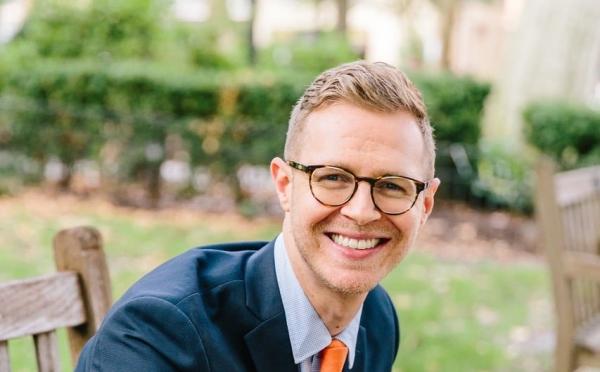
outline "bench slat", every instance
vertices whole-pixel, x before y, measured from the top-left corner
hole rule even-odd
[[[41,372],[57,372],[61,371],[57,339],[55,330],[50,332],[44,333],[34,335],[34,339],[38,369]]]
[[[11,372],[10,363],[8,349],[8,343],[5,341],[0,341],[0,372]]]
[[[85,322],[84,306],[81,297],[81,291],[77,274],[72,272],[62,272],[60,273],[24,280],[0,284],[0,341],[23,336],[47,332],[62,327],[67,327],[79,325]]]
[[[600,282],[600,256],[593,254],[578,252],[569,252],[568,254],[564,254],[564,259],[565,275],[572,279],[583,278]]]
[[[543,157],[537,168],[536,214],[541,226],[548,260],[552,274],[556,308],[557,338],[555,367],[556,371],[564,372],[576,370],[579,366],[597,365],[600,360],[600,259],[600,233],[598,229],[600,222],[600,166],[590,167],[564,172],[556,173],[556,166],[550,158]]]
[[[556,200],[561,207],[566,207],[600,192],[600,166],[595,166],[558,173],[554,177],[556,184]]]
[[[86,341],[96,332],[112,303],[112,298],[108,268],[105,255],[102,246],[102,239],[98,230],[88,227],[77,227],[67,230],[63,230],[56,235],[53,242],[55,255],[55,262],[58,271],[72,271],[78,273],[82,284],[82,295],[86,310],[86,322],[84,326],[67,328],[73,364],[77,363],[78,356]]]

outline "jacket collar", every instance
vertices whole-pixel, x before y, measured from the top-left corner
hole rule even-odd
[[[282,303],[277,282],[274,264],[274,240],[253,254],[246,264],[245,280],[246,294],[246,306],[256,317],[258,321],[257,326],[245,335],[245,341],[252,358],[258,371],[297,371],[297,367],[294,362]]]
[[[348,369],[348,363],[345,364],[344,371],[366,371],[366,356],[368,351],[367,348],[366,335],[366,331],[365,327],[361,325],[358,332],[354,363],[352,370]]]
[[[271,241],[251,256],[246,265],[245,279],[246,305],[251,312],[255,315],[258,321],[257,326],[245,335],[245,341],[258,372],[277,371],[290,371],[297,372],[299,368],[295,365],[289,338],[284,310],[280,295],[275,271],[274,258],[274,241]],[[359,327],[355,358],[352,371],[364,371],[366,366],[367,345],[366,340],[366,330],[363,325]],[[349,371],[346,364],[344,371]]]

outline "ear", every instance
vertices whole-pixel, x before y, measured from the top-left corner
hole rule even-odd
[[[441,182],[439,178],[433,178],[429,183],[428,187],[424,190],[423,211],[421,218],[420,225],[422,226],[427,220],[433,209],[434,205],[434,196]]]
[[[291,188],[291,169],[281,158],[277,157],[271,160],[270,167],[271,176],[276,190],[280,205],[284,212],[290,212]]]

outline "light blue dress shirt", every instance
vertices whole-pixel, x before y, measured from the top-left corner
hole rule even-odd
[[[284,309],[294,360],[299,367],[299,372],[318,372],[320,365],[319,352],[331,343],[332,338],[327,328],[311,304],[300,285],[290,263],[284,243],[283,235],[281,233],[276,239],[274,253],[276,275]],[[344,343],[348,348],[348,364],[351,369],[354,361],[357,338],[362,310],[362,305],[346,328],[334,337]]]

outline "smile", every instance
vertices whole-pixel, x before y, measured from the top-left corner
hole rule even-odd
[[[330,236],[333,241],[337,244],[348,248],[361,250],[373,248],[378,245],[381,239],[376,238],[370,239],[357,239],[351,238],[337,234],[331,234]]]

